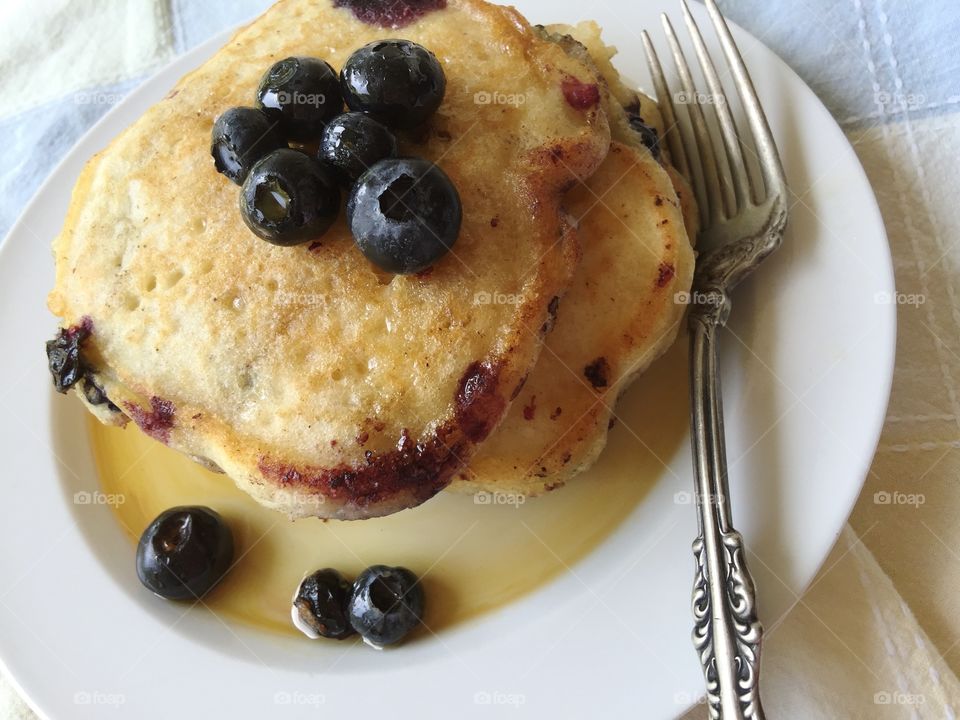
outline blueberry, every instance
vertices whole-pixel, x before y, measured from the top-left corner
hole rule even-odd
[[[397,141],[389,129],[368,115],[358,112],[348,112],[332,120],[325,129],[321,138],[318,158],[338,170],[342,177],[349,181],[354,181],[370,167],[378,161],[387,158],[395,157],[397,153]]]
[[[103,389],[92,376],[88,373],[84,379],[82,387],[85,398],[90,405],[97,406],[106,404],[108,409],[112,412],[118,413],[121,412],[119,407],[114,404],[108,397]]]
[[[199,599],[208,592],[222,579],[233,561],[234,547],[231,531],[219,514],[207,507],[185,506],[169,509],[158,516],[143,533],[138,544],[136,559],[137,574],[142,584],[155,594],[166,599],[177,600]]]
[[[631,128],[637,133],[642,144],[648,148],[655,159],[660,160],[661,152],[659,135],[655,128],[645,123],[639,112],[639,102],[634,106],[629,106],[625,108]]]
[[[423,589],[416,575],[406,568],[375,565],[364,570],[354,583],[349,605],[349,617],[352,627],[370,644],[380,647],[396,643],[402,639],[422,621],[425,600]]]
[[[60,329],[54,339],[46,342],[46,352],[48,360],[48,367],[53,379],[54,386],[57,392],[65,393],[84,377],[86,367],[80,355],[80,346],[90,334],[89,329],[84,325],[79,325],[68,329]]]
[[[240,201],[242,215],[249,228],[260,237],[276,245],[289,246],[316,239],[329,229],[338,215],[340,203],[340,192],[334,177],[320,162],[296,150],[279,149],[266,156],[253,167],[243,185]]]
[[[263,112],[252,108],[230,108],[218,117],[213,127],[211,151],[217,171],[223,174],[238,185],[242,184],[253,165],[263,157],[274,150],[286,147],[286,143],[277,128],[277,123],[270,121]]]
[[[273,121],[278,122],[283,133],[292,140],[302,142],[314,141],[318,139],[326,123],[342,111],[343,103],[337,74],[330,65],[321,59],[309,57],[289,57],[274,64],[262,78],[257,93],[257,106]]]
[[[411,128],[421,124],[435,112],[442,102],[446,87],[446,79],[441,65],[436,56],[422,46],[407,40],[392,39],[372,42],[354,52],[345,63],[340,74],[343,97],[351,110],[367,112],[390,127]]]
[[[293,600],[292,617],[295,626],[308,636],[314,639],[320,637],[343,639],[355,633],[349,621],[347,608],[351,594],[352,585],[337,570],[329,568],[318,570],[305,578],[301,583]]]
[[[347,204],[347,218],[357,246],[369,260],[387,272],[407,274],[418,272],[430,266],[450,250],[458,238],[462,217],[462,209],[459,194],[447,175],[437,166],[426,160],[414,158],[399,158],[379,161],[361,176],[354,187]]]

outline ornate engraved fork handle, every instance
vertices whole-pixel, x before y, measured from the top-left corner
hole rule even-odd
[[[754,583],[746,565],[743,539],[731,524],[721,397],[717,367],[717,334],[729,315],[729,298],[721,285],[700,285],[690,314],[692,431],[699,533],[693,544],[697,567],[693,593],[694,629],[693,638],[705,675],[710,717],[716,720],[763,720],[764,715],[759,694],[759,671],[762,628],[757,618]]]

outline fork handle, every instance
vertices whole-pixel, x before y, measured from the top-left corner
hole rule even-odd
[[[705,676],[709,714],[715,720],[763,720],[764,714],[759,693],[759,670],[762,628],[757,618],[754,582],[747,568],[743,538],[731,524],[721,395],[717,365],[717,335],[729,315],[729,298],[722,289],[712,288],[698,292],[689,316],[690,333],[691,417],[699,534],[692,546],[697,564],[692,600],[695,623],[693,639]]]

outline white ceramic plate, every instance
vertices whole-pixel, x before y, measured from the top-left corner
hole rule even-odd
[[[4,497],[0,507],[0,649],[5,667],[41,714],[50,718],[129,717],[147,720],[177,716],[250,718],[316,716],[318,712],[398,717],[672,717],[700,696],[703,678],[689,639],[694,513],[685,493],[691,488],[689,451],[684,443],[648,496],[594,553],[547,586],[498,611],[392,653],[297,642],[226,623],[209,612],[156,602],[140,589],[132,569],[130,545],[106,506],[76,509],[72,493],[97,484],[79,403],[54,398],[42,351],[55,326],[43,302],[53,276],[49,245],[62,223],[70,192],[84,162],[226,41],[223,35],[176,60],[105,117],[73,150],[36,196],[0,250],[0,336],[6,351],[0,354],[0,452],[4,466]],[[731,332],[724,336],[722,367],[736,521],[752,550],[751,564],[759,586],[762,619],[769,628],[786,613],[826,557],[858,496],[880,432],[892,375],[895,329],[891,260],[875,199],[853,151],[824,107],[787,65],[745,32],[734,29],[774,129],[796,199],[784,247],[756,278],[738,290]],[[638,30],[659,28],[658,11],[679,12],[668,0],[623,4],[517,1],[532,21],[598,20],[621,51],[617,66],[642,83],[647,78]],[[701,7],[694,8],[704,27],[710,26]]]

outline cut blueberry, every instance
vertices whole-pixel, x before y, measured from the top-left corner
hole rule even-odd
[[[337,639],[343,639],[355,633],[349,621],[347,609],[353,585],[336,570],[328,568],[319,570],[307,576],[300,584],[294,597],[291,612],[292,621],[299,630],[312,639],[321,637]]]
[[[448,176],[437,166],[427,160],[416,158],[398,158],[379,161],[362,175],[354,187],[347,204],[347,218],[357,246],[369,260],[385,271],[400,274],[416,273],[430,266],[450,251],[458,238],[462,219],[462,208],[459,194]]]
[[[375,565],[364,570],[354,583],[349,606],[349,618],[352,626],[368,644],[378,647],[394,644],[401,640],[422,621],[425,599],[423,589],[416,575],[406,568]]]
[[[262,239],[277,245],[290,246],[317,239],[330,228],[339,213],[340,192],[334,177],[320,162],[296,150],[282,149],[275,151],[258,162],[251,170],[243,186],[240,202],[242,215],[249,228]]]

